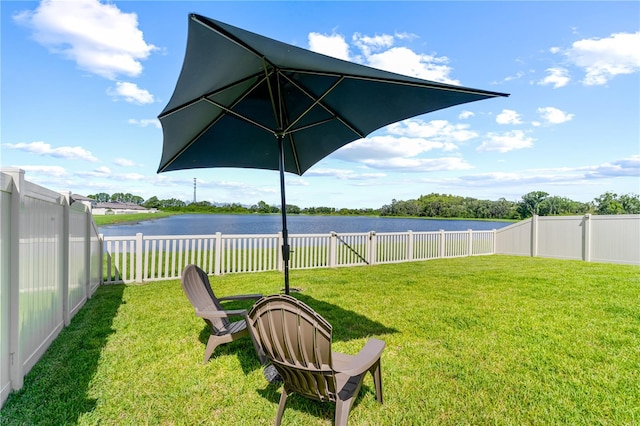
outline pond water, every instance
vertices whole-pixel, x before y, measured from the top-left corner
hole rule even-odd
[[[185,214],[134,223],[100,226],[98,231],[106,236],[130,236],[140,233],[147,235],[210,235],[219,232],[223,234],[275,234],[281,231],[281,215],[261,215],[257,214],[233,215]],[[434,231],[444,230],[448,231],[465,230],[489,230],[503,228],[511,223],[467,220],[448,220],[354,216],[322,216],[288,215],[287,220],[289,234],[324,234],[334,231],[339,233],[362,232],[374,231],[379,232]]]

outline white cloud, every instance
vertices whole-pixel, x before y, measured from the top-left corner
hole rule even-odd
[[[505,153],[514,150],[533,147],[534,138],[526,137],[524,132],[520,130],[514,130],[514,131],[503,133],[497,133],[491,132],[487,134],[487,140],[483,141],[480,147],[477,148],[477,151],[484,151]]]
[[[610,162],[587,166],[537,169],[527,169],[516,172],[496,172],[468,175],[450,179],[441,179],[439,183],[445,183],[451,185],[469,187],[467,186],[483,187],[515,185],[519,186],[526,185],[552,184],[557,185],[584,185],[591,181],[602,179],[636,177],[640,174],[640,155],[632,155],[632,156]]]
[[[478,137],[478,133],[469,130],[469,124],[453,124],[445,120],[434,120],[427,122],[417,119],[408,119],[387,126],[384,130],[393,135],[404,136],[416,138],[424,138],[433,141],[438,141],[443,143],[443,148],[449,149],[453,147],[455,149],[454,143],[464,142],[472,139]]]
[[[112,173],[109,168],[105,167],[101,167],[91,171],[83,171],[75,173],[78,176],[85,177],[104,178],[108,178],[109,181],[123,181],[127,182],[136,181],[148,181],[150,177],[137,173]]]
[[[136,13],[123,13],[113,4],[100,2],[96,0],[42,0],[35,10],[26,10],[14,15],[15,21],[31,29],[35,40],[53,52],[75,62],[82,69],[109,79],[115,79],[117,75],[137,76],[141,74],[143,68],[140,61],[146,59],[156,47],[145,42],[142,31],[138,28],[138,22]]]
[[[640,176],[640,155],[632,155],[632,156],[610,162],[604,163],[591,168],[586,175],[587,178],[592,179],[616,177],[636,177]]]
[[[23,151],[42,156],[48,156],[70,160],[79,160],[93,162],[98,162],[97,158],[93,156],[91,152],[81,147],[77,146],[75,147],[65,146],[54,148],[51,145],[41,141],[35,141],[37,142],[10,144],[4,144],[6,147]]]
[[[585,77],[583,81],[584,85],[603,85],[616,76],[619,75],[636,73],[640,71],[640,32],[634,33],[618,33],[602,39],[595,38],[576,41],[565,53],[569,61],[585,71]]]
[[[334,177],[343,180],[362,180],[375,179],[382,178],[388,176],[384,173],[357,173],[352,170],[339,169],[319,168],[315,169],[313,168],[306,172],[304,176],[311,177]]]
[[[420,54],[406,47],[394,47],[397,40],[412,40],[414,36],[406,34],[368,36],[357,33],[352,36],[352,43],[361,51],[361,55],[353,56],[350,52],[350,47],[344,36],[337,34],[328,35],[312,32],[308,37],[310,50],[341,59],[365,64],[372,67],[396,73],[449,84],[460,85],[459,81],[449,77],[452,70],[448,65],[448,57]]]
[[[390,35],[386,34],[373,36],[365,36],[358,33],[355,33],[352,38],[354,43],[363,53],[366,57],[370,56],[372,52],[379,51],[386,48],[393,46],[394,42],[394,37]]]
[[[504,82],[516,80],[523,78],[526,75],[525,72],[519,71],[514,75],[508,76],[504,78]]]
[[[117,158],[112,162],[117,165],[123,167],[130,167],[139,166],[141,165],[131,160],[123,158]]]
[[[343,36],[337,34],[329,35],[312,32],[308,34],[309,47],[312,51],[344,60],[350,60],[349,47]]]
[[[459,114],[458,118],[461,119],[467,119],[471,117],[475,116],[475,113],[474,113],[470,111],[463,111]]]
[[[152,119],[129,119],[128,122],[129,124],[136,125],[140,127],[144,127],[153,126],[159,129],[161,128],[161,124],[159,120],[154,118]]]
[[[444,83],[458,85],[460,84],[458,80],[452,79],[449,75],[452,70],[447,64],[449,58],[422,54],[419,54],[406,47],[394,47],[383,52],[372,54],[366,57],[368,64],[373,67],[401,74]]]
[[[539,108],[537,110],[543,120],[549,123],[554,124],[560,124],[571,120],[574,116],[574,114],[570,114],[563,111],[559,109],[552,107],[545,107]]]
[[[141,89],[134,83],[126,82],[117,82],[115,90],[112,88],[108,89],[107,93],[114,98],[122,98],[127,102],[141,105],[146,104],[154,103],[154,96],[149,92],[147,90]]]
[[[401,172],[430,172],[441,171],[464,170],[474,168],[460,157],[443,157],[441,158],[400,158],[378,159],[372,159],[364,160],[363,163],[372,168],[380,169],[393,170]]]
[[[332,157],[353,162],[365,162],[371,159],[378,159],[401,158],[415,157],[423,153],[436,149],[441,149],[445,148],[445,144],[437,141],[431,141],[421,138],[401,137],[397,137],[389,135],[383,135],[362,139],[347,145],[336,152]]]
[[[15,167],[24,170],[28,173],[40,174],[57,178],[68,176],[68,173],[64,167],[58,166],[31,165],[20,165]],[[28,178],[31,180],[31,177]]]
[[[555,68],[549,68],[546,70],[548,74],[545,78],[541,80],[538,84],[543,85],[553,85],[554,88],[564,87],[569,83],[570,79],[568,70],[564,68],[557,67]]]
[[[496,116],[496,122],[499,124],[521,124],[522,122],[520,116],[517,112],[513,110],[504,109],[501,113]]]

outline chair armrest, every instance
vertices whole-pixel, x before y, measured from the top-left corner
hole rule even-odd
[[[235,295],[222,297],[218,297],[219,302],[220,301],[231,300],[257,300],[263,297],[263,295],[261,294],[248,294],[244,295]]]
[[[375,338],[371,338],[359,352],[359,353],[352,358],[349,364],[338,367],[334,371],[352,376],[360,375],[370,369],[375,363],[379,361],[382,353],[386,345],[384,341]]]
[[[243,309],[237,309],[235,310],[225,310],[221,311],[217,310],[210,310],[202,311],[196,310],[195,315],[204,318],[224,318],[230,316],[243,316],[246,318],[247,314],[247,310]]]

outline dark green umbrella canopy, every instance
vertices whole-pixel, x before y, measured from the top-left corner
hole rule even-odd
[[[290,45],[192,13],[189,18],[188,41],[184,63],[174,92],[168,104],[159,116],[164,136],[162,156],[158,172],[193,168],[230,167],[281,170],[282,206],[286,206],[284,196],[284,171],[301,175],[316,163],[339,148],[389,124],[418,115],[460,104],[507,95],[499,93],[434,82],[396,74],[333,58]],[[285,253],[285,288],[288,293],[287,265],[288,257]],[[286,221],[283,207],[283,233],[287,246]]]

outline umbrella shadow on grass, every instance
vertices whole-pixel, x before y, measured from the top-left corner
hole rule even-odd
[[[294,297],[308,305],[327,320],[333,327],[332,337],[334,342],[341,341],[348,341],[358,339],[365,339],[372,336],[378,336],[399,332],[397,330],[377,321],[374,321],[359,313],[344,308],[326,301],[318,300],[308,295],[300,293],[292,293]],[[244,373],[248,374],[262,367],[259,361],[251,339],[247,337],[230,343],[218,346],[210,359],[225,355],[238,356],[241,365]],[[224,309],[244,309],[249,310],[254,302],[250,301],[228,301],[223,304]],[[210,334],[210,329],[208,325],[204,325],[198,339],[203,343],[203,352]],[[231,320],[240,320],[240,317],[236,317]]]
[[[23,388],[9,395],[0,414],[0,424],[76,424],[82,414],[94,411],[96,404],[96,398],[88,398],[89,385],[97,370],[102,351],[114,330],[112,324],[122,301],[125,285],[99,286],[93,298],[88,300],[71,321],[70,325],[62,330],[59,335],[25,378]]]

